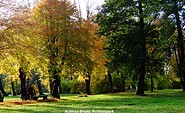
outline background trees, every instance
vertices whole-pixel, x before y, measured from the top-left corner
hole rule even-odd
[[[147,24],[151,24],[144,20],[146,18],[144,12],[147,9],[143,7],[143,4],[148,5],[147,2],[143,1],[119,1],[113,0],[111,1],[106,1],[106,3],[107,4],[103,5],[103,8],[97,17],[97,20],[101,28],[99,32],[102,35],[106,36],[108,40],[107,49],[108,58],[110,59],[114,66],[117,71],[120,69],[123,70],[123,67],[128,66],[130,66],[134,68],[139,75],[139,80],[137,94],[144,94],[144,81],[146,70],[146,46],[147,28]]]
[[[165,39],[161,35],[166,30],[159,29],[162,27],[162,23],[168,21],[168,19],[172,19],[173,17],[171,13],[165,13],[165,11],[171,12],[170,8],[165,8],[168,7],[174,6],[173,9],[176,9],[176,14],[173,10],[174,18],[176,17],[176,23],[174,27],[178,32],[178,34],[182,34],[182,25],[179,19],[184,20],[180,16],[185,3],[181,1],[174,1],[171,3],[167,2],[157,1],[152,3],[144,0],[129,1],[125,0],[120,1],[112,0],[107,0],[97,16],[97,22],[100,26],[99,34],[106,36],[107,40],[106,48],[107,52],[107,56],[110,61],[112,65],[111,65],[116,71],[120,70],[124,70],[124,67],[128,67],[127,72],[129,69],[134,70],[135,74],[138,75],[138,87],[137,94],[140,95],[144,94],[144,87],[146,87],[146,84],[143,84],[146,82],[145,75],[150,73],[151,81],[151,87],[153,87],[153,72],[157,72],[161,73],[160,70],[164,70],[165,54],[167,48],[163,48],[165,47],[160,44],[168,44],[169,37]],[[182,58],[180,62],[183,62],[183,57],[184,52],[183,47],[183,35],[180,35],[180,40],[178,37],[178,47],[181,51],[179,57]],[[165,17],[166,14],[168,15],[166,19],[160,23],[161,17]],[[167,25],[171,25],[175,21],[170,21],[173,22]]]
[[[83,19],[78,8],[68,0],[42,0],[32,7],[30,3],[22,5],[11,2],[12,5],[11,10],[3,10],[8,12],[6,16],[4,12],[0,13],[2,17],[0,20],[1,27],[0,32],[0,37],[1,65],[1,73],[5,73],[8,77],[5,79],[10,79],[15,82],[17,81],[20,69],[24,70],[27,78],[32,78],[31,70],[35,70],[35,73],[41,72],[41,79],[50,91],[53,97],[60,98],[59,89],[61,84],[63,89],[70,90],[75,93],[84,92],[88,94],[92,93],[101,93],[117,91],[124,91],[137,88],[137,95],[143,95],[145,89],[149,89],[162,88],[160,87],[169,88],[180,78],[183,87],[184,81],[184,45],[183,41],[184,37],[184,0],[174,1],[156,1],[152,3],[146,0],[137,0],[133,1],[123,0],[107,0],[102,6],[99,13],[94,17],[90,12],[90,7],[87,6],[87,19]],[[9,2],[1,1],[5,9],[9,7]],[[95,20],[98,24],[94,23]],[[20,86],[20,81],[18,83]]]
[[[75,75],[75,73],[84,76],[86,83],[86,93],[90,94],[90,84],[91,74],[95,64],[99,59],[102,53],[96,53],[95,51],[99,49],[99,51],[104,51],[100,48],[102,47],[102,43],[97,41],[102,41],[94,34],[98,26],[93,23],[87,20],[82,19],[79,15],[79,13],[74,5],[73,5],[68,1],[64,0],[60,1],[56,0],[52,1],[46,0],[42,0],[33,10],[34,19],[43,26],[43,32],[46,34],[43,34],[44,48],[44,54],[48,60],[48,70],[50,77],[51,87],[54,87],[53,91],[57,92],[52,92],[53,96],[60,98],[57,91],[60,83],[60,75],[69,74],[69,76]],[[52,78],[53,80],[55,82],[52,82]],[[54,85],[57,84],[57,86]]]
[[[184,22],[184,5],[185,5],[183,0],[177,0],[173,1],[165,1],[161,4],[164,6],[162,10],[164,13],[163,17],[164,21],[162,22],[166,22],[169,24],[164,26],[169,28],[168,30],[170,31],[163,30],[167,32],[163,34],[169,33],[168,38],[171,37],[171,42],[174,46],[173,50],[174,49],[172,54],[175,54],[177,63],[178,71],[178,73],[181,79],[181,84],[184,92],[185,90],[184,76],[185,74],[184,67],[185,63],[184,50],[184,38],[183,34]]]

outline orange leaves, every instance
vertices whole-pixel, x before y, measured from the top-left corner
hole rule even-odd
[[[89,42],[91,47],[90,50],[91,52],[90,57],[92,60],[93,61],[96,63],[100,64],[104,64],[105,62],[105,57],[104,59],[105,54],[104,47],[103,45],[105,37],[101,36],[103,37],[98,37],[98,35],[96,33],[99,28],[99,26],[97,24],[93,23],[88,20],[87,19],[84,23],[86,28],[87,31],[88,29],[88,34]]]

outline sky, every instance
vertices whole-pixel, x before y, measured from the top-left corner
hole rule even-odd
[[[80,4],[80,8],[82,13],[82,16],[85,17],[86,17],[86,7],[88,3],[90,7],[90,11],[93,13],[97,13],[97,8],[101,6],[104,2],[104,0],[70,0],[73,4],[74,2],[74,1],[78,4],[79,3]],[[79,9],[79,6],[77,6],[78,7]]]
[[[90,7],[90,11],[94,13],[97,13],[97,9],[96,11],[97,7],[100,7],[104,2],[104,0],[70,0],[72,4],[73,3],[76,2],[78,5],[78,3],[81,4],[76,7],[80,8],[78,7],[81,6],[80,7],[82,14],[83,17],[86,17],[86,6],[88,3]],[[17,2],[21,3],[25,3],[29,1],[31,3],[35,0],[14,0]]]

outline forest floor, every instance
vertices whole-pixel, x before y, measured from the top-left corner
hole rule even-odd
[[[61,95],[61,99],[54,99],[48,96],[48,100],[44,100],[40,99],[37,101],[29,100],[31,101],[21,101],[19,96],[14,97],[10,96],[9,97],[5,97],[4,102],[0,102],[0,113],[181,113],[185,112],[185,93],[180,90],[159,90],[152,92],[146,91],[147,96],[137,96],[136,97],[135,92],[113,93],[105,94],[89,95],[86,97],[79,97],[79,95]]]

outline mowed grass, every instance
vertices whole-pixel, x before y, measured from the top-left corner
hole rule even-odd
[[[31,102],[33,101],[27,101],[28,103],[19,104],[15,102],[14,104],[10,103],[6,103],[7,102],[16,101],[20,101],[19,97],[5,97],[5,104],[4,105],[0,105],[0,113],[107,113],[140,113],[185,113],[185,93],[180,90],[159,90],[161,91],[150,92],[148,91],[146,92],[147,96],[136,96],[134,92],[117,93],[105,94],[91,95],[87,97],[80,97],[77,95],[61,95],[61,99],[54,101],[48,101],[46,102],[38,101]]]

